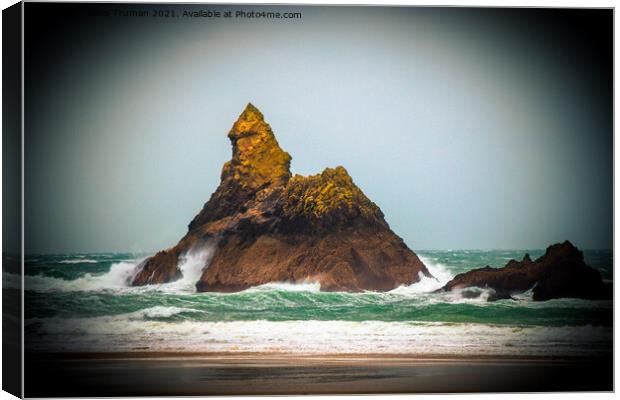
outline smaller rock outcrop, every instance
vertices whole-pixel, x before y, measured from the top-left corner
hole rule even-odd
[[[532,289],[533,300],[542,301],[557,298],[607,299],[612,297],[612,286],[603,282],[600,273],[596,270],[585,264],[582,252],[569,242],[565,241],[548,247],[544,255],[533,261],[527,253],[521,261],[511,260],[502,268],[493,268],[489,266],[469,271],[458,275],[438,291],[450,291],[474,287],[492,289],[493,293],[489,296],[488,301],[509,298],[516,294]]]

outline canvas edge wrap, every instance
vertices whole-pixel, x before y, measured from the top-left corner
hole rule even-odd
[[[23,106],[22,83],[22,11],[23,3],[19,2],[3,10],[3,38],[2,49],[3,55],[2,76],[3,80],[2,131],[3,159],[2,163],[3,195],[3,238],[2,243],[3,253],[2,268],[4,273],[8,272],[20,277],[23,277],[23,204],[22,200],[23,190],[23,150],[22,133],[23,123],[22,116]],[[3,358],[2,389],[15,396],[22,397],[23,345],[22,329],[23,325],[23,279],[19,279],[17,288],[13,281],[9,287],[5,276],[3,276],[3,295],[2,350]]]

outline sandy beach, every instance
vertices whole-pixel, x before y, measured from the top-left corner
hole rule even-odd
[[[535,357],[503,356],[457,357],[449,355],[373,354],[308,355],[267,353],[229,353],[111,352],[107,353],[61,353],[26,354],[26,372],[25,393],[27,397],[90,396],[223,395],[409,393],[525,392],[568,391],[613,391],[613,358],[571,357]]]

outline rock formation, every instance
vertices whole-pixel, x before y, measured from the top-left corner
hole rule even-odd
[[[274,134],[258,109],[249,103],[228,134],[233,150],[232,159],[223,166],[220,185],[200,212],[191,222],[187,233],[176,246],[159,252],[139,265],[131,284],[142,285],[172,281],[182,276],[177,264],[180,258],[189,251],[208,243],[215,244],[215,251],[196,286],[198,291],[232,292],[271,282],[318,282],[324,291],[359,291],[368,290],[385,291],[417,282],[421,274],[431,276],[424,264],[389,227],[381,211],[356,185],[343,167],[327,168],[322,173],[307,177],[290,174],[291,156],[280,148]]]
[[[513,295],[532,289],[533,299],[539,301],[567,297],[587,299],[606,299],[612,297],[612,289],[610,284],[605,284],[602,280],[599,272],[585,264],[582,253],[568,241],[548,246],[544,255],[532,261],[527,253],[522,261],[511,260],[502,268],[493,268],[489,266],[460,274],[446,284],[440,291],[449,291],[473,287],[493,289],[493,293],[489,296],[489,300],[509,298]]]

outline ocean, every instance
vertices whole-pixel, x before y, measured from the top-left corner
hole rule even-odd
[[[320,292],[316,282],[294,283],[275,282],[236,293],[196,293],[194,286],[200,274],[200,267],[209,256],[210,248],[180,263],[184,278],[172,283],[139,287],[127,286],[138,264],[145,256],[123,253],[32,255],[25,258],[25,346],[27,351],[61,352],[116,351],[259,352],[305,354],[406,354],[433,355],[593,356],[611,354],[613,337],[612,330],[613,302],[572,299],[559,299],[534,303],[529,292],[516,296],[515,300],[486,301],[485,291],[477,298],[466,298],[457,293],[432,293],[457,274],[487,265],[500,268],[510,259],[521,259],[526,252],[535,258],[543,254],[544,250],[472,250],[416,251],[436,279],[424,278],[418,283],[384,293],[370,292],[356,293]],[[613,254],[611,250],[585,250],[586,263],[600,271],[604,280],[613,281]],[[18,287],[20,276],[3,271],[4,287]]]

